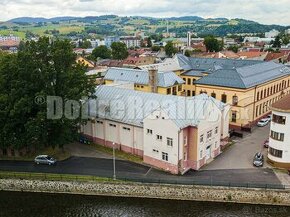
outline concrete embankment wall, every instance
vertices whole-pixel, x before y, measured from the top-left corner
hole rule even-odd
[[[122,197],[131,197],[152,198],[165,199],[182,200],[203,201],[224,202],[243,203],[258,204],[281,205],[290,206],[290,191],[286,190],[247,189],[241,188],[212,187],[196,186],[172,185],[147,184],[110,182],[76,182],[54,181],[22,180],[0,179],[0,190],[5,191],[43,192],[48,193],[84,194],[85,195],[111,196]]]

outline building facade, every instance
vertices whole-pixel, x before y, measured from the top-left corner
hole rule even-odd
[[[96,101],[90,104],[90,108],[97,108],[95,112],[90,111],[91,120],[81,130],[83,134],[90,138],[96,143],[109,147],[115,147],[122,151],[142,157],[144,162],[152,166],[169,172],[175,174],[182,174],[191,169],[197,170],[212,160],[221,153],[221,146],[227,142],[228,134],[228,106],[206,95],[202,95],[190,98],[177,96],[155,94],[108,86],[99,86],[96,91]],[[120,109],[124,111],[120,115]]]
[[[136,37],[129,36],[125,37],[121,37],[120,40],[122,42],[125,44],[126,44],[127,48],[130,48],[141,47],[141,42],[140,38]]]
[[[184,83],[182,79],[177,76],[174,72],[159,72],[156,70],[143,70],[124,68],[109,68],[104,78],[106,85],[110,85],[120,81],[124,82],[128,82],[134,84],[135,90],[144,92],[148,92],[157,93],[165,95],[181,95],[182,91],[182,84]]]
[[[268,162],[272,165],[276,167],[290,169],[290,133],[289,135],[290,129],[290,94],[289,94],[283,98],[275,103],[271,106],[272,114],[272,118],[270,136],[269,141],[268,158]]]

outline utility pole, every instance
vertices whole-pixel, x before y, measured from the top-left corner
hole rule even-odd
[[[113,143],[113,180],[116,180],[116,172],[115,157],[115,143]]]

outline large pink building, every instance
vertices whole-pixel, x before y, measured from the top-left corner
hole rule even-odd
[[[82,127],[82,133],[89,137],[96,143],[110,147],[114,145],[120,150],[142,157],[145,163],[154,167],[176,174],[183,174],[191,169],[197,170],[209,162],[221,153],[221,145],[227,141],[229,121],[228,112],[230,107],[213,98],[203,94],[192,98],[186,97],[148,93],[110,86],[99,86],[96,91],[97,100],[90,103],[90,114],[92,118],[86,125]]]

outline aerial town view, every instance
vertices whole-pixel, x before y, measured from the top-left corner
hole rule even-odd
[[[0,8],[0,217],[81,217],[221,217],[290,217],[290,15],[289,10],[290,0],[271,1],[229,0],[212,1],[190,0],[181,1],[99,0],[1,0]]]

